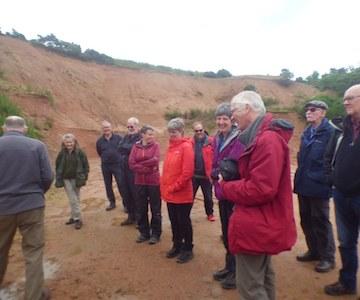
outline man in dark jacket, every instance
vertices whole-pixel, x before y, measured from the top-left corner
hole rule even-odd
[[[8,255],[13,239],[18,228],[22,237],[22,249],[26,263],[25,300],[33,300],[48,299],[43,288],[44,281],[43,266],[44,232],[44,208],[45,204],[44,193],[50,188],[53,178],[50,163],[45,145],[41,142],[24,136],[27,128],[24,119],[16,116],[11,116],[6,119],[3,127],[4,131],[4,135],[0,138],[0,286],[3,281],[8,262]]]
[[[195,166],[194,173],[192,181],[193,185],[194,199],[198,189],[200,186],[203,194],[205,211],[207,216],[207,219],[211,222],[215,221],[215,218],[213,214],[212,184],[211,183],[210,178],[212,166],[213,153],[212,142],[212,137],[209,137],[205,131],[201,122],[196,122],[193,124],[194,136],[192,142],[194,151],[195,159]]]
[[[338,138],[338,142],[332,144],[334,148],[329,151],[333,153],[332,165],[333,169],[332,177],[334,188],[334,196],[336,220],[339,243],[339,247],[342,264],[338,281],[333,284],[325,286],[325,293],[334,296],[340,296],[348,294],[356,294],[357,286],[358,253],[357,246],[360,224],[360,137],[360,83],[349,88],[345,93],[343,101],[347,115],[344,120],[343,125],[343,134],[336,134]]]
[[[122,138],[120,135],[113,133],[111,124],[107,121],[102,121],[102,127],[103,135],[97,140],[96,145],[96,149],[98,154],[101,158],[101,167],[106,190],[107,197],[110,205],[106,208],[106,212],[116,208],[115,197],[112,186],[113,175],[114,176],[120,193],[121,194],[120,188],[121,176],[121,156],[118,150],[118,146]],[[126,208],[125,204],[124,206],[125,210]]]
[[[305,237],[308,251],[303,254],[297,256],[297,260],[303,262],[314,261],[319,260],[315,267],[316,272],[327,272],[334,268],[334,261],[335,247],[332,226],[329,219],[329,198],[331,193],[331,189],[325,178],[324,157],[325,150],[334,129],[329,123],[326,117],[327,104],[320,100],[312,100],[305,105],[306,119],[309,124],[305,129],[302,135],[301,140],[300,149],[298,153],[298,168],[295,174],[294,185],[294,192],[298,195],[301,224]]]
[[[137,220],[136,205],[136,195],[135,178],[134,173],[129,167],[129,157],[132,148],[135,143],[141,139],[139,124],[139,119],[132,117],[128,119],[127,124],[128,133],[125,135],[119,144],[118,147],[121,157],[121,194],[124,204],[127,208],[128,218],[121,223],[121,226],[125,226],[135,224]]]

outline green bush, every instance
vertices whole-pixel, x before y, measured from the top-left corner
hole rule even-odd
[[[23,115],[21,109],[15,104],[6,96],[0,94],[0,125],[2,126],[3,125],[5,120],[8,116],[15,115],[23,117]],[[30,137],[36,138],[40,138],[41,137],[40,132],[36,129],[31,121],[27,120],[28,131],[27,134]],[[4,134],[1,126],[0,128],[0,135]]]
[[[244,87],[243,91],[252,91],[256,92],[257,90],[255,85],[251,84],[248,84]]]
[[[270,97],[264,97],[262,98],[264,103],[266,107],[273,106],[279,104],[279,102],[276,98]]]

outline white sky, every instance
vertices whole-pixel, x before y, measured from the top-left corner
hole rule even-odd
[[[13,29],[25,35],[27,39],[37,38],[38,33],[43,36],[52,33],[59,39],[79,44],[83,51],[90,48],[113,57],[195,71],[216,71],[225,68],[235,75],[264,74],[278,75],[282,68],[288,68],[296,77],[301,76],[306,77],[316,70],[322,74],[333,68],[360,66],[360,0],[217,0],[104,0],[100,1],[88,0],[64,0],[60,1],[40,0],[3,0],[0,7],[0,27],[3,33]]]

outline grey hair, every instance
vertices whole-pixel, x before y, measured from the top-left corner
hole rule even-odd
[[[110,122],[106,120],[103,120],[101,124],[103,128],[104,127],[111,127],[112,126]]]
[[[130,117],[127,122],[130,123],[132,123],[136,125],[139,125],[139,120],[138,119],[134,117]]]
[[[74,141],[74,148],[80,147],[79,146],[79,144],[74,134],[70,133],[67,133],[62,136],[62,148],[65,149],[65,145],[64,144],[65,140],[70,139]]]
[[[21,117],[17,116],[8,116],[5,120],[3,127],[4,129],[9,130],[15,130],[22,131],[27,128],[25,120]]]
[[[185,123],[183,119],[181,118],[173,118],[168,122],[167,127],[168,130],[177,130],[181,132],[183,132],[185,127]]]
[[[218,105],[215,112],[215,117],[222,116],[228,116],[230,119],[232,114],[231,112],[231,108],[230,103],[226,102],[223,102]]]
[[[67,133],[63,135],[62,140],[63,141],[65,141],[67,139],[73,139],[71,140],[76,141],[76,139],[74,135],[70,133]]]
[[[257,93],[253,91],[243,91],[238,94],[232,98],[231,103],[231,107],[241,108],[245,106],[247,104],[251,107],[253,111],[260,114],[264,114],[266,113],[266,109],[263,101],[260,95]]]

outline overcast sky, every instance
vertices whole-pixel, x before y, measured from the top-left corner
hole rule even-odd
[[[306,77],[316,70],[322,74],[333,68],[360,66],[360,0],[354,0],[218,0],[104,0],[100,1],[66,0],[59,1],[41,0],[3,0],[0,9],[0,27],[3,32],[11,31],[13,27],[28,39],[37,38],[38,33],[43,36],[53,33],[58,39],[79,44],[83,51],[90,48],[113,57],[195,71],[215,71],[224,68],[236,75],[263,74],[278,75],[282,68],[287,68],[297,76]]]

